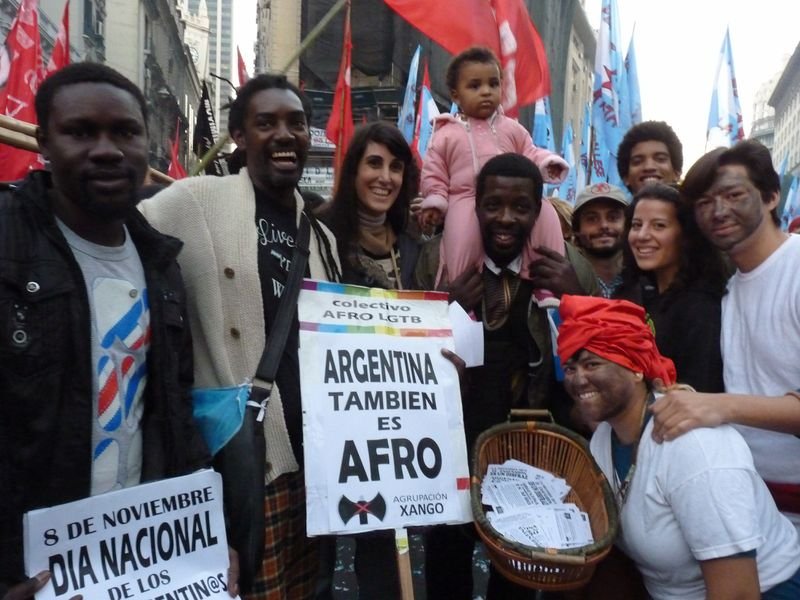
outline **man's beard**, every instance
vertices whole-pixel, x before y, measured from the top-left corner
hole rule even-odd
[[[620,252],[622,248],[621,244],[617,244],[611,247],[592,248],[582,247],[584,253],[596,258],[604,259],[611,258],[615,256]]]

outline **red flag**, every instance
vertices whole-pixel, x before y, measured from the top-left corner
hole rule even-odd
[[[39,33],[37,0],[23,0],[21,4],[16,18],[9,31],[4,50],[7,54],[10,64],[7,81],[0,82],[0,113],[29,123],[36,123],[34,100],[41,72],[41,50]],[[35,153],[0,144],[0,164],[2,164],[2,179],[12,180],[24,177],[30,168],[37,163],[39,156]]]
[[[500,58],[504,77],[503,106],[507,115],[516,116],[519,107],[532,103],[550,93],[549,70],[543,44],[531,20],[522,0],[449,0],[445,2],[431,2],[427,0],[385,0],[388,5],[412,25],[452,54],[457,54],[471,46],[477,45],[489,47]]]
[[[241,86],[245,84],[250,78],[246,68],[245,63],[240,51],[239,47],[237,45],[238,67],[238,71],[239,85]]]
[[[550,94],[550,80],[548,63],[543,43],[536,30],[524,5],[521,0],[491,0],[494,7],[500,43],[500,57],[503,70],[503,107],[507,115],[514,117],[518,116],[519,107],[530,104]]]
[[[345,18],[345,23],[342,58],[332,105],[331,115],[326,127],[326,136],[336,147],[334,159],[334,172],[337,177],[346,151],[353,134],[354,127],[353,123],[351,99],[351,49],[352,51],[350,20],[350,3],[348,0]]]
[[[175,180],[185,178],[187,174],[179,158],[181,132],[180,119],[178,119],[176,126],[176,132],[171,146],[170,157],[170,163],[167,171],[167,175]]]
[[[422,167],[422,158],[419,152],[419,145],[421,125],[423,114],[422,106],[424,101],[423,96],[423,91],[426,87],[429,91],[431,87],[427,59],[424,59],[423,75],[422,84],[419,91],[419,98],[417,104],[418,109],[416,117],[415,128],[411,145],[412,152],[419,166]]]
[[[499,40],[496,29],[487,25],[496,22],[488,0],[452,0],[433,2],[429,0],[385,0],[386,4],[417,29],[452,54],[457,54],[469,46],[480,45],[490,47],[499,57]]]
[[[70,62],[69,27],[69,0],[67,0],[64,10],[62,20],[45,73],[50,74],[69,64]]]

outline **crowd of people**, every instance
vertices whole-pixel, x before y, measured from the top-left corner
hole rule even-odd
[[[223,474],[229,541],[228,592],[251,600],[330,599],[336,539],[307,536],[296,288],[301,277],[388,289],[443,290],[484,325],[484,364],[468,369],[452,355],[460,374],[466,447],[489,427],[507,420],[512,408],[548,409],[559,424],[584,434],[618,501],[621,526],[616,545],[652,598],[800,599],[800,308],[800,237],[782,232],[777,214],[781,185],[768,150],[753,140],[709,152],[692,165],[682,182],[683,158],[680,141],[667,123],[651,121],[632,126],[618,148],[618,169],[627,190],[603,182],[585,186],[571,207],[543,197],[543,183],[563,181],[569,167],[560,157],[534,147],[527,132],[500,109],[501,69],[491,51],[476,47],[456,56],[446,80],[460,113],[440,117],[422,169],[397,127],[379,121],[360,126],[347,149],[332,201],[316,208],[298,187],[310,146],[311,107],[302,91],[280,75],[258,75],[243,85],[230,108],[229,129],[236,146],[237,174],[187,178],[146,194],[148,107],[138,87],[108,66],[86,63],[70,65],[45,79],[36,95],[37,140],[49,167],[0,189],[0,572],[0,599],[24,600],[47,583],[48,573],[24,574],[21,518],[26,512],[213,466]],[[425,583],[430,600],[473,598],[473,525],[437,525],[425,530]],[[250,385],[259,421],[212,456],[193,419],[193,391]],[[355,566],[360,599],[400,598],[393,535],[381,532],[356,536]],[[535,593],[490,570],[487,599],[533,599]],[[617,599],[627,581],[610,579],[584,597]],[[120,379],[120,388],[108,396],[107,364],[138,374]],[[417,232],[438,226],[442,233],[426,241]],[[563,320],[554,344],[553,307]]]

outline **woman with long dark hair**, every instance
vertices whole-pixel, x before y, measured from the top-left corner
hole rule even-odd
[[[374,121],[357,129],[344,157],[339,183],[332,202],[320,208],[319,217],[333,232],[336,238],[343,271],[342,282],[386,289],[408,289],[412,287],[414,271],[419,251],[418,242],[406,233],[410,200],[415,196],[418,186],[419,172],[410,148],[396,126]],[[385,531],[355,535],[355,568],[360,600],[389,600],[400,597],[399,581],[393,535]],[[328,570],[323,579],[331,575],[334,558],[329,547]]]
[[[692,209],[675,188],[661,183],[652,183],[641,189],[634,197],[626,213],[625,237],[627,241],[623,251],[623,286],[614,297],[631,300],[644,307],[654,328],[658,349],[666,356],[674,361],[680,380],[703,392],[723,392],[720,344],[721,297],[724,293],[727,271],[720,255],[697,228]]]
[[[372,122],[357,129],[345,155],[337,190],[331,203],[320,209],[319,216],[334,232],[343,266],[343,280],[348,283],[391,289],[404,289],[412,287],[414,269],[418,252],[418,242],[406,233],[410,200],[415,196],[418,186],[419,172],[410,148],[396,127],[382,122]]]

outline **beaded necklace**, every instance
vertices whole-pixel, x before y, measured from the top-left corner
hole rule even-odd
[[[619,482],[620,476],[614,456],[623,445],[619,441],[615,432],[611,432],[612,452],[612,467],[614,475],[615,485],[615,496],[619,510],[621,511],[627,499],[631,482],[636,471],[639,443],[643,434],[649,418],[648,408],[654,399],[650,395],[643,404],[640,419],[639,434],[632,446],[631,459],[631,463],[626,475],[621,483]]]

